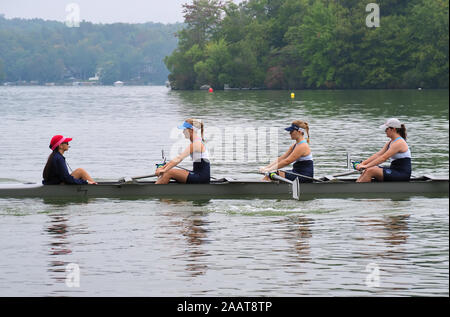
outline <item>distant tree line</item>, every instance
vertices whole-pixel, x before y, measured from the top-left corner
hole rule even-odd
[[[0,82],[33,81],[41,83],[86,80],[99,74],[101,83],[110,84],[117,80],[144,83],[164,84],[167,79],[168,71],[164,64],[163,59],[175,49],[177,44],[176,32],[181,29],[182,23],[165,25],[157,23],[133,24],[116,23],[112,24],[94,24],[87,22],[81,22],[79,27],[68,28],[64,23],[53,21],[46,21],[39,19],[6,19],[0,14]]]
[[[232,87],[248,88],[257,87],[275,89],[342,88],[449,88],[449,0],[382,0],[372,1],[350,0],[247,0],[237,5],[230,1],[214,0],[194,0],[191,4],[184,5],[185,26],[178,34],[179,40],[177,49],[164,60],[170,72],[169,79],[174,89],[196,89],[205,83],[219,90],[226,84]],[[366,5],[370,2],[378,3],[380,10],[380,27],[371,28],[366,25]]]

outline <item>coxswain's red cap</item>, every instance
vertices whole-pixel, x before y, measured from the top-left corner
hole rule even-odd
[[[64,136],[60,135],[56,135],[51,139],[50,146],[50,147],[52,151],[54,150],[62,143],[70,142],[73,139],[71,138],[65,138]]]

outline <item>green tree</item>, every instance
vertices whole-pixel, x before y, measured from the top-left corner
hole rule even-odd
[[[308,86],[319,88],[334,83],[335,79],[336,65],[335,61],[336,41],[336,31],[339,21],[336,7],[332,2],[328,6],[322,1],[315,1],[313,5],[310,7],[302,25],[290,27],[286,35],[287,40],[295,47],[299,57],[303,62],[303,70],[302,74],[305,78]]]
[[[194,65],[194,70],[197,76],[197,85],[208,84],[216,89],[219,88],[223,88],[224,84],[228,83],[229,79],[227,68],[227,64],[231,58],[227,44],[223,38],[217,42],[211,42],[207,44],[205,51],[206,59],[198,62]]]
[[[203,47],[207,41],[213,37],[222,19],[222,13],[224,9],[224,3],[220,0],[193,0],[193,4],[184,4],[183,8],[185,28],[181,33],[180,37],[182,46],[184,42],[188,46],[196,44]]]
[[[175,89],[195,89],[205,82],[219,88],[224,83],[237,87],[264,87],[274,89],[313,88],[414,88],[418,86],[433,88],[448,88],[449,83],[448,28],[448,0],[380,0],[381,28],[370,28],[365,25],[367,3],[356,0],[249,0],[236,4],[229,2],[223,4],[218,1],[198,0],[185,7],[186,27],[178,33],[179,39],[178,47],[165,61],[170,72],[169,79]]]
[[[94,75],[96,71],[104,61],[112,60],[118,63],[120,68],[120,78],[125,81],[132,80],[139,80],[163,84],[167,79],[168,71],[162,60],[175,49],[177,44],[177,38],[173,35],[182,28],[182,24],[165,25],[156,23],[134,24],[119,23],[102,25],[82,22],[79,28],[67,28],[64,23],[52,21],[16,19],[6,19],[0,16],[0,57],[3,61],[4,72],[6,81],[16,81],[20,80],[46,82],[61,82],[71,80],[85,80]]]
[[[412,13],[408,17],[409,30],[408,41],[411,53],[409,67],[403,78],[412,86],[431,88],[437,87],[442,88],[448,88],[449,80],[449,2],[444,0],[427,1],[423,0],[416,4],[412,9]]]
[[[197,79],[197,73],[193,67],[207,55],[203,51],[208,41],[212,39],[221,21],[224,8],[222,1],[218,0],[194,0],[192,5],[187,4],[183,5],[183,10],[185,21],[185,28],[178,33],[179,43],[178,48],[169,56],[164,60],[167,67],[171,73],[168,78],[173,89],[192,89],[197,88],[201,85]],[[204,78],[199,78],[206,81],[207,73],[204,65],[200,64],[196,67]]]
[[[112,85],[116,80],[117,82],[120,78],[120,64],[114,61],[108,61],[101,64],[100,69],[101,70],[100,75],[100,80],[102,84],[107,85]]]

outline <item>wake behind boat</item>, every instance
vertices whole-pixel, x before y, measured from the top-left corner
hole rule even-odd
[[[0,198],[65,198],[69,199],[102,198],[134,199],[157,198],[165,198],[189,200],[218,199],[290,199],[294,197],[299,199],[330,198],[361,198],[365,197],[394,198],[399,198],[415,196],[438,197],[448,197],[449,187],[448,178],[436,178],[424,176],[419,178],[415,178],[408,182],[384,182],[356,183],[354,179],[329,179],[324,177],[318,182],[295,184],[291,184],[279,181],[271,182],[247,180],[233,180],[223,179],[212,181],[208,184],[184,184],[172,182],[164,185],[158,185],[153,181],[135,181],[130,183],[112,182],[98,182],[98,185],[59,185],[23,184],[0,184]]]

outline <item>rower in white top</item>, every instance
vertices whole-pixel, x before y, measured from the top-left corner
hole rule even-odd
[[[390,141],[386,143],[380,151],[374,154],[369,158],[357,165],[355,169],[363,171],[362,175],[358,178],[357,182],[371,182],[373,178],[379,181],[409,181],[411,176],[412,169],[411,164],[411,153],[408,145],[406,142],[406,127],[397,118],[392,118],[385,121],[387,122],[379,127],[385,131],[387,137],[391,139]],[[391,159],[391,163],[389,167],[380,167],[378,165],[388,160]]]
[[[155,175],[160,177],[155,184],[168,184],[172,178],[173,179],[181,183],[193,184],[206,183],[210,183],[210,167],[209,154],[204,143],[204,126],[201,120],[189,118],[180,126],[178,128],[183,130],[184,136],[192,142],[183,152],[163,166],[156,168]],[[193,171],[189,171],[175,167],[189,155],[193,158]],[[197,135],[199,131],[201,136]]]

